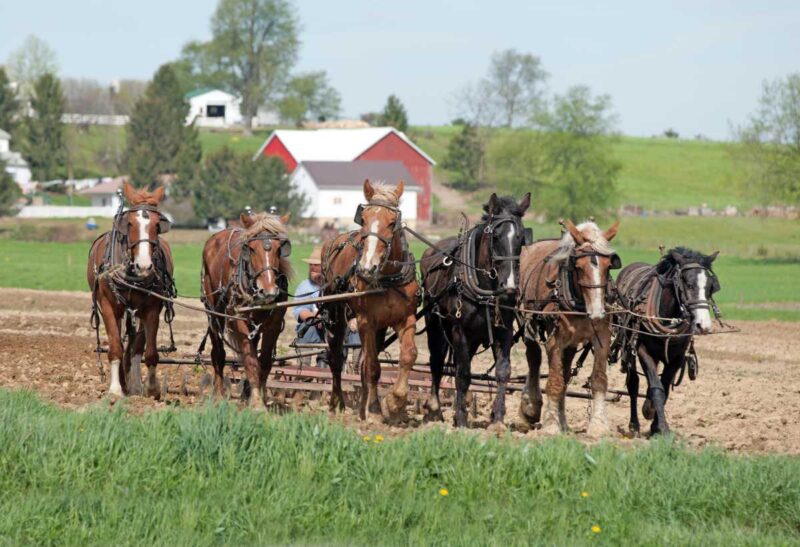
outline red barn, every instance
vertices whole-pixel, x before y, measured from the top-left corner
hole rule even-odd
[[[262,156],[277,156],[283,160],[289,172],[293,172],[299,163],[309,161],[357,161],[361,160],[384,161],[401,161],[421,187],[422,191],[418,194],[417,213],[418,220],[426,222],[431,220],[431,192],[432,170],[435,162],[403,133],[391,127],[377,128],[296,130],[276,130],[267,139],[253,157],[254,161]]]

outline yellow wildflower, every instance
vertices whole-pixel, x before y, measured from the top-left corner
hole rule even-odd
[[[596,533],[596,534],[601,532],[601,527],[598,525],[596,524],[591,527],[592,532]]]
[[[384,439],[383,435],[377,434],[374,439],[375,442],[378,443],[382,442]]]
[[[589,497],[589,493],[585,491],[583,491],[580,493],[581,497],[585,498]]]
[[[444,497],[447,496],[448,496],[449,492],[446,488],[442,488],[439,490],[439,494]]]
[[[362,438],[364,442],[369,442],[371,439],[372,438],[368,435],[366,435]]]

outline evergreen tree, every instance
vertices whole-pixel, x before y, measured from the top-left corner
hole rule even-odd
[[[403,132],[407,131],[408,125],[407,113],[399,98],[394,95],[390,95],[387,100],[387,102],[379,118],[379,124],[382,126],[389,126]]]
[[[198,218],[235,218],[248,205],[258,212],[267,210],[274,205],[281,214],[290,213],[297,218],[305,205],[305,198],[289,185],[284,164],[278,158],[260,158],[254,161],[247,155],[239,155],[226,147],[204,158],[202,170],[192,192],[192,203]]]
[[[159,184],[158,175],[174,175],[173,193],[184,195],[190,191],[202,153],[197,130],[193,125],[186,126],[186,119],[189,109],[173,69],[168,64],[159,68],[144,95],[135,105],[127,129],[127,139],[126,162],[131,179],[135,185],[153,187]]]
[[[19,187],[10,174],[5,171],[6,164],[0,159],[0,216],[10,215],[14,210],[14,204],[21,194]]]
[[[64,112],[65,101],[59,79],[50,73],[46,73],[37,79],[34,85],[31,103],[32,115],[26,118],[23,125],[22,153],[29,165],[35,180],[44,181],[64,176],[67,156],[64,127],[61,118]]]
[[[472,123],[462,123],[460,132],[453,137],[448,145],[447,154],[441,165],[452,172],[451,185],[455,188],[466,190],[474,190],[480,183],[480,175],[484,154],[477,129]]]
[[[13,135],[15,130],[18,125],[18,117],[20,105],[15,92],[11,87],[9,79],[4,68],[0,66],[0,129],[4,130]]]

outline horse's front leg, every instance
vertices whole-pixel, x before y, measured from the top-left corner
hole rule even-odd
[[[123,349],[121,337],[121,325],[123,310],[115,307],[108,298],[103,298],[99,304],[102,317],[108,340],[108,355],[110,370],[110,382],[108,394],[115,397],[124,397],[124,392],[120,380],[120,373],[121,361],[123,357]]]
[[[141,371],[141,365],[146,344],[146,337],[144,328],[139,328],[125,352],[124,381],[128,395],[143,395],[143,390]]]
[[[426,316],[427,332],[427,342],[430,355],[430,367],[432,379],[431,392],[429,397],[425,404],[425,421],[444,421],[439,398],[440,385],[443,374],[443,369],[447,352],[447,347],[443,329],[448,328],[439,317],[429,312]]]
[[[607,376],[608,354],[610,346],[611,334],[608,322],[604,322],[595,326],[595,334],[592,340],[592,350],[594,354],[593,367],[590,382],[592,393],[592,411],[587,430],[587,435],[594,438],[598,438],[607,435],[610,431],[607,417],[606,404],[606,398],[608,383]]]
[[[565,399],[566,391],[565,370],[562,346],[566,346],[568,340],[558,328],[547,341],[548,367],[548,376],[545,388],[546,396],[542,423],[543,431],[550,434],[568,431],[565,412]],[[568,367],[566,373],[568,374]]]
[[[360,409],[360,418],[364,421],[367,417],[367,413],[381,415],[380,403],[378,396],[378,387],[376,378],[375,367],[378,366],[377,359],[376,329],[366,316],[360,316],[358,323],[360,339],[361,338],[363,363],[361,374],[362,384],[362,393]],[[378,369],[377,377],[379,378],[380,370]]]
[[[511,366],[510,355],[513,339],[513,330],[509,328],[503,328],[495,333],[495,340],[496,350],[495,354],[497,357],[495,368],[497,381],[497,393],[495,398],[491,415],[492,424],[503,424],[505,413],[505,399],[507,384],[510,378]],[[511,320],[506,319],[506,324],[512,324],[513,319]]]
[[[156,373],[159,358],[157,342],[157,336],[161,305],[153,305],[146,308],[141,318],[144,325],[145,335],[145,353],[144,358],[147,369],[146,395],[152,397],[156,400],[160,400],[161,396],[161,388]]]
[[[261,337],[261,346],[258,358],[259,365],[258,378],[258,391],[263,404],[267,405],[267,381],[273,365],[273,357],[277,340],[280,334],[281,320],[272,319],[266,322],[267,326],[262,332]]]
[[[345,311],[342,305],[332,305],[329,316],[331,320],[330,330],[326,332],[326,339],[328,346],[328,357],[332,380],[332,391],[329,406],[330,412],[344,411],[345,407],[341,378],[345,360],[345,352],[343,347],[345,340],[345,335],[347,323],[345,315]],[[363,366],[362,368],[362,378],[363,376]]]
[[[392,417],[404,413],[407,401],[409,388],[408,383],[410,373],[416,361],[417,351],[415,342],[416,324],[416,318],[412,308],[411,312],[395,329],[398,334],[398,340],[400,345],[399,366],[399,373],[392,389],[386,396],[386,403],[388,412]]]
[[[528,365],[528,372],[524,389],[522,393],[520,405],[520,413],[530,426],[533,426],[541,420],[542,402],[542,395],[540,383],[540,375],[542,356],[541,348],[538,342],[534,339],[530,339],[526,336],[524,340],[526,348],[526,358]]]
[[[658,363],[652,357],[644,344],[640,344],[637,349],[637,353],[648,383],[648,387],[647,398],[643,412],[646,418],[654,420],[651,426],[651,434],[668,433],[669,429],[666,422],[664,408],[666,400],[666,393],[657,372]]]
[[[640,424],[638,414],[638,402],[639,376],[637,370],[636,360],[634,359],[628,365],[626,380],[626,385],[629,395],[630,411],[629,432],[633,435],[638,437],[640,430]]]
[[[237,320],[234,324],[233,335],[236,341],[236,346],[240,353],[241,363],[244,369],[246,379],[249,385],[249,396],[246,402],[251,409],[256,410],[264,410],[264,401],[259,392],[260,383],[259,372],[260,365],[258,360],[257,347],[253,340],[249,339],[250,326],[247,321]],[[243,385],[242,390],[243,395],[247,394],[247,391]]]
[[[471,381],[471,354],[469,349],[472,345],[466,337],[460,324],[456,324],[452,330],[453,336],[452,342],[454,355],[454,363],[456,367],[456,384],[455,411],[454,422],[457,427],[466,427],[468,423],[466,397]]]

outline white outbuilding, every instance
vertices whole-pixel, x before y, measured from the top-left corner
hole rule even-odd
[[[27,163],[20,153],[14,152],[10,150],[10,142],[11,136],[0,127],[0,160],[5,163],[5,169],[12,177],[22,189],[28,188],[31,180],[31,172]]]
[[[200,88],[186,94],[185,99],[189,102],[190,106],[186,121],[187,125],[194,122],[196,126],[203,127],[228,128],[242,123],[241,107],[241,99],[225,91],[214,88]]]

